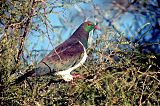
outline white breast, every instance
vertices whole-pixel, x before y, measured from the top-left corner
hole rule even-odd
[[[72,67],[69,68],[63,71],[60,71],[55,74],[57,75],[61,75],[62,77],[65,81],[69,81],[73,80],[73,78],[71,74],[70,76],[71,71],[72,71],[79,67],[83,65],[87,58],[87,55],[86,50],[82,43],[79,41],[79,42],[83,47],[84,52],[83,57],[80,62]]]

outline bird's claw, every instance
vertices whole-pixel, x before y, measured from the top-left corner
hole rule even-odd
[[[83,79],[83,77],[79,74],[72,74],[73,79],[80,78],[78,79]]]

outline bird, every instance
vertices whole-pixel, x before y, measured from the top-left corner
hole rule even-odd
[[[12,85],[21,83],[22,82],[29,77],[34,77],[39,76],[50,75],[61,76],[66,82],[71,81],[75,78],[77,78],[81,76],[77,74],[73,74],[72,76],[71,72],[77,68],[83,65],[84,62],[86,61],[87,57],[86,49],[88,48],[88,42],[89,34],[92,30],[99,29],[98,25],[95,24],[90,21],[85,21],[87,22],[83,22],[73,34],[66,40],[62,43],[56,47],[47,55],[39,62],[35,68],[30,71],[27,72],[16,79],[15,80],[13,84],[12,82]]]

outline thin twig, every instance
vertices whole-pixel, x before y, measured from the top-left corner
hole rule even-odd
[[[143,84],[141,96],[139,102],[139,106],[142,106],[142,99],[144,92],[146,80],[148,76],[148,74],[145,78],[145,80]]]
[[[60,61],[62,61],[61,57],[60,57],[55,48],[51,41],[51,39],[48,32],[48,26],[46,20],[47,16],[46,18],[46,10],[44,4],[44,0],[42,0],[42,5],[44,12],[44,16],[45,20],[44,18],[44,23],[46,27],[47,36],[49,40],[49,41],[53,48],[58,57],[59,57]]]
[[[20,45],[18,53],[16,60],[17,65],[18,65],[20,61],[20,57],[23,51],[24,44],[25,38],[26,38],[29,27],[29,26],[31,19],[32,16],[34,12],[34,8],[36,3],[35,0],[33,0],[31,8],[31,12],[27,13],[29,14],[28,17],[27,22],[26,20],[26,25],[24,31],[24,33],[21,39]]]

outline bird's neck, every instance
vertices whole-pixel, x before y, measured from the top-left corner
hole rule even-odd
[[[81,27],[77,29],[70,38],[74,38],[79,40],[85,47],[86,49],[88,46],[88,42],[89,32],[87,32],[83,29]]]

